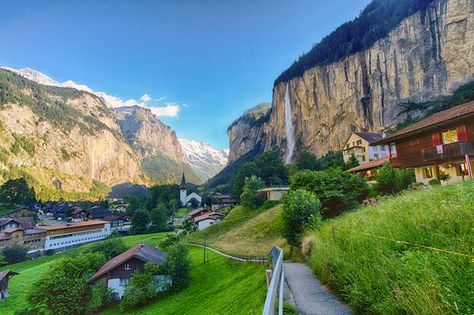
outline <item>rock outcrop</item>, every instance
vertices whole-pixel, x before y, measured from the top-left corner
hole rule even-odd
[[[8,71],[0,69],[0,84],[2,91],[0,106],[0,180],[21,175],[30,177],[35,181],[37,193],[43,190],[55,194],[54,190],[60,190],[64,192],[88,192],[94,189],[98,182],[111,186],[125,182],[146,183],[147,179],[142,172],[139,159],[122,137],[114,117],[107,109],[104,103],[95,95],[71,89],[41,86]]]
[[[227,129],[227,134],[229,138],[229,151],[228,164],[232,163],[241,156],[256,148],[259,152],[260,143],[265,140],[266,134],[265,129],[266,123],[269,121],[271,108],[271,103],[262,103],[244,112],[244,114],[233,122]]]
[[[406,18],[384,38],[380,39],[370,48],[350,56],[338,62],[312,68],[306,71],[302,77],[297,77],[274,86],[272,105],[269,121],[262,126],[258,124],[253,129],[264,130],[263,134],[250,131],[245,141],[235,141],[237,132],[230,128],[230,160],[234,160],[243,152],[247,150],[246,143],[260,143],[266,150],[278,147],[286,148],[285,98],[287,84],[291,109],[291,120],[293,124],[296,142],[296,153],[308,149],[320,156],[331,150],[339,150],[352,131],[381,131],[406,119],[407,115],[416,116],[419,112],[410,110],[410,103],[429,101],[452,93],[457,87],[474,79],[474,0],[435,0],[426,9]]]

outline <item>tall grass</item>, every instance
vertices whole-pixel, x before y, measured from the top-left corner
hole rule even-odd
[[[474,181],[428,190],[409,192],[381,202],[375,206],[365,207],[342,216],[329,222],[318,230],[311,232],[312,242],[312,252],[307,262],[319,278],[347,301],[358,314],[472,314],[474,310],[474,261],[469,258],[394,241],[393,240],[470,255],[474,255]]]

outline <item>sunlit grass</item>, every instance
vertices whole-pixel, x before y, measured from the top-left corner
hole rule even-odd
[[[308,262],[319,278],[346,299],[356,312],[362,314],[472,314],[474,310],[474,262],[469,258],[441,252],[393,241],[387,239],[392,239],[469,255],[473,255],[474,235],[474,181],[428,190],[407,192],[402,195],[382,201],[379,205],[363,208],[333,220],[311,235],[313,237],[312,254]],[[332,227],[334,225],[334,241]]]

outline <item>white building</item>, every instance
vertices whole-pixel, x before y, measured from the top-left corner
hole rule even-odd
[[[194,223],[198,230],[202,230],[219,222],[220,222],[222,218],[222,214],[215,212],[208,212],[204,214],[193,219]]]
[[[111,233],[110,222],[93,220],[89,221],[75,223],[59,224],[48,226],[39,226],[38,229],[42,229],[47,231],[45,243],[45,250],[64,250],[78,246],[82,244],[93,242],[107,238]]]
[[[353,132],[348,139],[344,145],[343,150],[343,154],[344,162],[347,163],[353,154],[358,160],[360,164],[386,157],[390,154],[389,150],[389,146],[385,144],[378,145],[374,145],[375,142],[383,139],[383,134],[379,133],[361,132]],[[392,150],[392,154],[396,154],[394,145],[391,149]]]
[[[194,198],[200,205],[202,202],[202,198],[196,193],[187,194],[187,186],[184,173],[183,174],[181,183],[179,187],[180,191],[180,201],[182,206],[185,206],[191,203],[191,202]]]

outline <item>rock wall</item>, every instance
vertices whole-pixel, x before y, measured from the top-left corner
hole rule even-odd
[[[320,156],[331,150],[339,150],[352,131],[381,131],[407,118],[405,114],[400,113],[409,107],[408,103],[431,100],[443,95],[451,94],[457,87],[474,79],[474,0],[434,0],[426,11],[417,13],[405,19],[386,37],[379,40],[370,48],[326,66],[315,67],[305,72],[303,76],[274,86],[271,114],[267,125],[259,128],[267,131],[261,141],[266,150],[271,149],[280,145],[285,149],[285,90],[288,83],[297,151],[310,150]],[[231,137],[231,155],[234,160],[241,151],[241,143],[234,144]],[[247,143],[258,141],[258,136],[246,140]],[[420,114],[412,111],[413,116]]]

